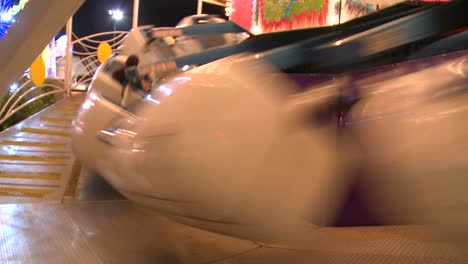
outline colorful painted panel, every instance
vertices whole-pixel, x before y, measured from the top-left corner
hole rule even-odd
[[[328,8],[329,0],[258,0],[259,6],[258,5],[259,14],[259,24],[262,28],[263,32],[290,30],[299,28],[323,26],[327,25]]]
[[[256,34],[271,32],[333,25],[345,22],[350,20],[387,7],[403,0],[233,0],[229,2],[231,13],[230,19]]]

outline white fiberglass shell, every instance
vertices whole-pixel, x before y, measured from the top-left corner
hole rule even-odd
[[[351,111],[348,125],[354,132],[365,156],[365,165],[369,173],[365,180],[367,187],[367,200],[376,214],[390,222],[400,222],[442,224],[461,234],[460,226],[466,228],[468,217],[466,206],[468,199],[466,195],[468,163],[468,131],[466,123],[468,116],[468,96],[466,92],[468,81],[468,56],[466,55],[449,62],[395,78],[387,78],[392,75],[381,76],[380,80],[366,80],[359,85],[362,98]]]
[[[136,114],[143,119],[135,121],[124,117],[116,120],[97,137],[114,149],[101,157],[99,172],[115,187],[132,200],[145,204],[196,226],[244,237],[267,240],[297,231],[311,219],[328,218],[336,205],[335,195],[336,169],[334,128],[318,128],[303,123],[301,117],[286,108],[287,96],[292,85],[277,72],[261,64],[238,63],[236,57],[230,57],[175,76],[163,83],[137,108]]]

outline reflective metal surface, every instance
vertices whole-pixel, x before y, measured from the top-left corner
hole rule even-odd
[[[465,244],[454,245],[431,239],[430,230],[418,226],[343,228],[318,228],[312,229],[284,243],[274,245],[258,244],[197,229],[176,223],[146,208],[139,207],[128,201],[92,201],[58,204],[0,205],[0,218],[2,222],[0,236],[0,263],[192,263],[355,263],[419,263],[436,264],[446,263],[455,264],[468,262],[468,248]]]
[[[101,263],[97,255],[90,250],[90,246],[77,226],[73,222],[64,210],[59,205],[43,204],[34,205],[30,204],[11,204],[0,206],[0,218],[2,223],[0,229],[0,263]]]

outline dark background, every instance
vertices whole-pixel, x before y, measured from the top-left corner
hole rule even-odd
[[[95,33],[109,31],[113,30],[114,23],[111,17],[108,13],[108,9],[121,9],[124,13],[124,19],[116,24],[116,30],[127,30],[131,29],[133,9],[133,0],[86,0],[73,18],[73,32],[79,37],[83,37]],[[140,0],[139,15],[139,25],[152,25],[159,27],[175,26],[183,17],[196,14],[197,8],[197,0]],[[206,3],[203,6],[203,13],[208,14],[217,14],[224,18],[224,8]],[[60,34],[65,33],[63,28]]]

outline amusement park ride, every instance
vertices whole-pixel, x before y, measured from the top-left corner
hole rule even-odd
[[[230,22],[212,21],[206,16],[192,17],[194,24],[176,28],[140,28],[129,34],[127,43],[122,47],[123,53],[110,58],[98,71],[73,127],[74,150],[85,166],[100,174],[116,189],[131,200],[153,208],[181,222],[204,229],[262,242],[277,241],[301,232],[303,226],[311,223],[320,226],[382,224],[432,224],[455,227],[459,234],[466,234],[466,197],[464,189],[468,180],[463,174],[468,169],[465,161],[467,138],[464,122],[467,112],[465,105],[467,80],[466,25],[466,2],[455,1],[450,3],[423,3],[405,2],[336,26],[253,35]],[[352,187],[359,185],[364,204],[371,213],[357,222],[346,221],[359,213],[345,210]],[[188,39],[202,44],[206,34],[215,34],[216,44],[181,51],[180,46]],[[151,89],[143,90],[145,80],[151,82]],[[123,99],[128,92],[132,99]]]
[[[211,235],[211,245],[224,243],[221,237],[249,243],[254,248],[207,261],[187,261],[209,263],[365,263],[463,263],[467,261],[468,223],[466,187],[468,183],[468,133],[466,128],[468,76],[467,1],[321,0],[286,1],[250,0],[199,0],[199,7],[202,2],[226,5],[231,20],[226,21],[215,16],[200,14],[184,18],[174,27],[135,26],[126,36],[120,47],[98,67],[71,128],[71,143],[75,156],[90,174],[100,176],[124,197],[125,206],[142,208],[178,225]],[[65,219],[70,222],[71,252],[82,250],[76,241],[86,238],[85,249],[96,248],[118,255],[125,239],[118,240],[120,232],[137,233],[151,242],[163,240],[164,232],[143,234],[134,223],[135,230],[120,230],[111,224],[116,220],[100,210],[113,203],[106,200],[93,207],[94,213],[85,212],[86,203],[63,203]],[[432,232],[429,237],[392,241],[397,246],[381,254],[386,260],[374,258],[375,234],[366,234],[367,242],[346,240],[356,231],[335,232],[334,240],[327,240],[317,231],[330,228],[381,227],[397,229],[401,227],[427,226]],[[18,51],[0,55],[18,58],[18,65],[9,65],[0,58],[0,67],[9,69],[0,74],[0,85],[7,80],[4,76],[20,70],[37,49],[24,54]],[[155,263],[152,257],[161,255],[169,263],[186,263],[179,259],[172,260],[153,245],[143,246],[136,240],[130,242],[148,263]],[[449,250],[438,248],[447,258],[429,257],[411,247],[423,240],[432,246],[447,242]],[[26,43],[34,42],[35,33],[29,37],[13,35],[0,44],[0,49],[13,50],[10,45],[22,37]],[[63,17],[74,13],[83,0],[74,0],[74,5],[55,0],[55,9],[67,4]],[[344,254],[330,249],[337,236],[348,253]],[[311,243],[325,250],[309,252],[314,259],[301,257]],[[0,217],[11,211],[15,220],[24,217],[17,209],[0,209]],[[37,17],[45,16],[48,11],[39,7],[38,1],[30,1],[29,5],[37,5]],[[149,229],[158,227],[152,219],[143,221]],[[396,258],[404,246],[406,247],[407,259]],[[190,242],[197,239],[184,231],[182,236]],[[90,249],[92,257],[111,262]],[[48,38],[39,36],[36,41],[46,45]],[[276,249],[282,250],[283,259],[275,257]],[[116,213],[123,203],[106,211]],[[197,250],[178,250],[190,256]],[[115,232],[104,239],[102,230]],[[134,218],[123,212],[125,222]],[[17,28],[27,28],[27,24],[19,22]],[[176,249],[183,241],[175,238]],[[34,214],[42,212],[33,206]],[[257,254],[257,247],[265,250]]]

